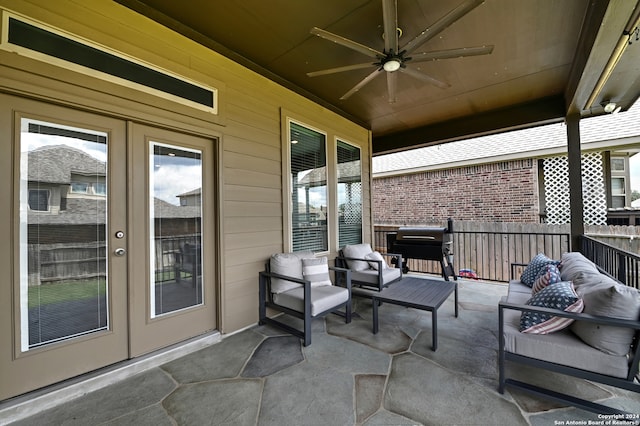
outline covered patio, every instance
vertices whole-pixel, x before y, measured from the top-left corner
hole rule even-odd
[[[439,310],[440,345],[436,353],[431,350],[431,315],[427,312],[385,304],[380,309],[380,332],[371,334],[371,302],[355,298],[356,315],[350,325],[333,315],[314,323],[314,343],[305,349],[297,339],[268,326],[255,326],[226,337],[222,341],[160,365],[131,365],[131,377],[30,417],[14,413],[18,425],[62,424],[222,424],[245,425],[321,424],[332,425],[421,424],[425,425],[466,424],[552,425],[604,420],[593,413],[558,405],[510,390],[501,396],[497,391],[497,303],[507,290],[505,284],[460,279],[459,318],[454,317],[453,296]],[[571,392],[592,401],[601,401],[629,412],[640,412],[640,402],[633,393],[559,375],[511,365],[510,375],[534,383],[542,383],[558,391]],[[81,387],[66,392],[83,392]],[[417,277],[434,277],[413,273]],[[35,397],[31,407],[38,405]]]

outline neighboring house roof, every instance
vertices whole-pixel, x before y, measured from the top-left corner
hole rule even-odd
[[[201,210],[200,206],[180,206],[172,204],[158,198],[154,198],[154,214],[156,218],[168,219],[183,218],[196,218],[201,216]]]
[[[373,174],[380,176],[410,173],[433,169],[460,167],[465,165],[562,154],[567,152],[567,142],[566,125],[562,123],[548,125],[480,137],[373,157],[372,164]],[[583,150],[589,150],[607,147],[630,145],[640,143],[640,129],[637,124],[640,120],[640,105],[636,104],[626,112],[587,118],[580,121],[581,142]]]
[[[188,196],[201,195],[201,188],[196,188],[196,189],[180,194],[175,197],[184,197]]]
[[[93,176],[106,176],[105,163],[93,157],[78,149],[65,145],[54,145],[52,146],[43,146],[29,152],[28,159],[28,180],[34,182],[38,182],[62,184],[69,184],[71,181],[71,173]]]

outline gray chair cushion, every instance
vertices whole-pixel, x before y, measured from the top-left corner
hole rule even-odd
[[[342,250],[344,256],[348,258],[365,259],[365,256],[373,251],[369,243],[362,243],[364,244],[345,245]],[[366,261],[354,260],[347,260],[347,264],[352,271],[357,271],[366,270],[370,268],[370,264]]]
[[[371,283],[373,285],[378,286],[378,270],[368,269],[370,270],[356,271],[352,271],[352,276],[351,274],[352,281],[357,282]],[[382,271],[383,286],[388,283],[399,278],[401,274],[401,269],[397,268],[387,268]]]
[[[303,279],[302,260],[304,258],[313,258],[314,256],[313,252],[309,251],[301,251],[303,252],[285,253],[280,253],[272,255],[270,259],[270,272],[292,277],[296,278]],[[273,278],[271,281],[271,289],[272,293],[280,293],[300,286],[300,284],[294,282]]]
[[[332,286],[325,286],[315,287],[311,289],[311,315],[315,317],[320,314],[345,302],[349,299],[349,293],[346,288],[330,285]],[[278,304],[289,308],[299,312],[304,312],[304,291],[303,287],[298,287],[285,292],[273,295],[274,302]]]

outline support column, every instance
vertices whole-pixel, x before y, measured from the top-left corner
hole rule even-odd
[[[570,213],[571,251],[580,251],[580,238],[584,233],[583,202],[581,161],[580,130],[579,126],[580,118],[580,114],[571,114],[566,117],[567,132],[568,166],[569,182],[570,204]]]

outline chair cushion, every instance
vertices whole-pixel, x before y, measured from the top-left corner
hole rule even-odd
[[[584,301],[584,312],[592,315],[634,320],[640,320],[640,292],[636,289],[622,285],[603,274],[596,276],[589,274],[578,278],[590,280],[589,284],[584,283],[577,288],[581,294]],[[583,321],[577,321],[570,326],[572,331],[586,343],[608,354],[623,356],[629,353],[635,330],[625,328],[596,324]]]
[[[369,269],[362,271],[353,271],[351,276],[352,282],[363,283],[370,283],[378,287],[378,270]],[[397,279],[401,277],[401,269],[397,268],[385,268],[382,272],[382,284],[384,285]]]
[[[364,256],[366,257],[364,258],[368,260],[373,260],[372,262],[368,262],[370,267],[375,270],[378,270],[379,263],[374,261],[382,261],[382,268],[384,269],[388,268],[388,265],[387,265],[385,260],[382,255],[378,252],[374,251]]]
[[[328,285],[332,285],[329,273],[327,257],[322,257],[318,258],[308,258],[302,259],[302,264],[303,278],[311,282],[311,287],[315,287]]]
[[[582,312],[583,308],[583,300],[577,295],[571,282],[559,282],[554,284],[551,284],[543,289],[526,302],[527,305],[541,307],[558,309],[568,312]],[[548,314],[529,311],[523,311],[521,315],[520,324],[520,329],[523,333],[538,334],[546,334],[558,331],[569,326],[574,320],[569,318],[559,317]]]
[[[312,251],[303,251],[302,252],[284,253],[273,254],[270,259],[270,272],[300,279],[303,279],[302,266],[302,259],[315,257]],[[271,289],[272,293],[279,293],[301,286],[299,283],[292,282],[280,279],[273,278],[271,281]]]
[[[324,312],[335,308],[348,301],[349,297],[349,292],[346,288],[330,285],[332,286],[325,286],[315,287],[311,289],[311,315],[316,316]],[[278,294],[274,294],[273,299],[275,303],[289,308],[299,312],[304,312],[304,291],[303,287],[298,287]]]
[[[561,281],[559,269],[557,265],[553,264],[548,264],[543,267],[538,274],[533,284],[531,291],[533,295],[537,293],[550,284],[556,283]]]
[[[561,261],[557,261],[549,258],[543,253],[538,253],[529,263],[523,272],[521,276],[520,281],[531,288],[540,270],[548,264],[552,264],[559,265]]]
[[[373,252],[369,243],[363,243],[363,244],[345,245],[342,250],[344,256],[348,258],[365,259],[366,255]],[[347,260],[347,264],[352,271],[358,271],[365,270],[370,268],[369,262],[362,260]]]

